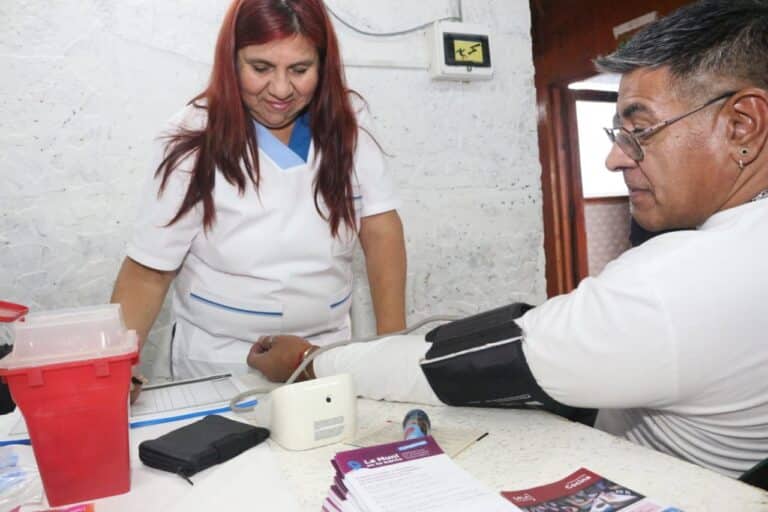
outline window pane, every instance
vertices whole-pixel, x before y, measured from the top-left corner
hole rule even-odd
[[[577,100],[576,105],[577,123],[582,184],[584,198],[626,196],[627,190],[621,173],[608,171],[605,166],[605,160],[611,148],[610,142],[602,128],[611,126],[615,110],[615,103]]]

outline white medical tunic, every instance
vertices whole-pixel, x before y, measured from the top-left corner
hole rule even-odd
[[[315,210],[314,185],[317,168],[306,119],[297,120],[290,146],[286,146],[261,125],[256,125],[259,154],[260,180],[258,191],[249,180],[243,194],[217,172],[213,194],[216,216],[213,227],[205,231],[202,222],[203,209],[200,202],[172,226],[167,223],[176,215],[189,185],[193,157],[184,158],[171,175],[163,192],[159,194],[160,178],[151,177],[144,188],[136,228],[126,255],[144,266],[163,271],[179,270],[172,287],[175,332],[171,357],[175,376],[183,378],[225,371],[240,374],[249,371],[245,361],[251,345],[259,336],[282,333],[304,336],[321,345],[349,337],[349,316],[353,279],[351,264],[358,231],[342,224],[336,237],[331,236],[328,222]],[[399,203],[385,169],[381,151],[364,129],[359,131],[352,182],[358,230],[360,218],[397,209]],[[170,133],[181,127],[199,129],[206,124],[206,109],[189,106],[172,119]],[[327,219],[328,210],[320,195],[317,202]]]
[[[765,263],[768,252],[768,200],[761,200],[716,213],[697,229],[664,234],[628,251],[608,265],[598,277],[584,279],[574,292],[550,300],[525,314],[518,322],[525,333],[524,352],[537,383],[553,398],[568,405],[600,408],[596,427],[730,476],[738,476],[768,455],[768,274]]]

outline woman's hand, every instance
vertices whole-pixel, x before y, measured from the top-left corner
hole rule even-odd
[[[142,389],[142,386],[148,382],[148,380],[134,369],[132,372],[130,390],[130,405],[136,402]]]
[[[261,372],[271,382],[285,382],[295,370],[301,362],[303,354],[309,349],[313,347],[308,341],[298,336],[285,335],[261,336],[253,345],[247,357],[247,365]]]

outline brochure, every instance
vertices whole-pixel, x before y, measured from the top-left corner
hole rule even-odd
[[[490,490],[461,468],[440,448],[431,436],[418,438],[337,453],[331,462],[337,473],[322,508],[328,512],[411,512],[415,510],[423,512],[465,512],[469,510],[481,510],[485,512],[519,511],[519,509],[495,492]]]
[[[503,496],[525,512],[684,512],[678,508],[661,505],[632,490],[611,481],[585,468],[581,468],[562,480],[543,486],[518,491],[502,492]]]

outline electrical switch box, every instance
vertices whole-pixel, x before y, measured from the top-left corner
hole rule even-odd
[[[435,80],[454,80],[463,81],[492,79],[493,73],[489,30],[483,26],[458,22],[438,21],[431,27],[432,51],[432,58],[430,68],[431,77]]]

